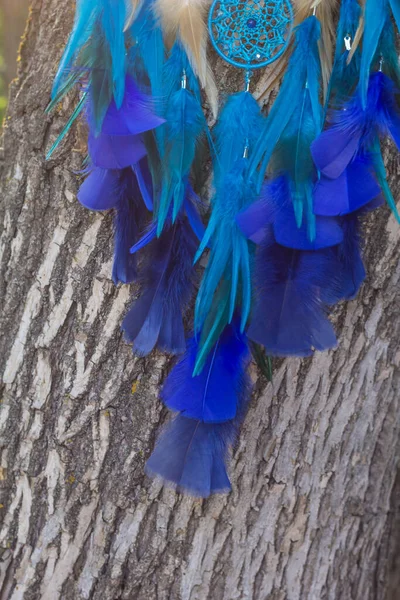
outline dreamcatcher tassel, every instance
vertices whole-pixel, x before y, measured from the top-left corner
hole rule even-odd
[[[85,207],[95,210],[115,209],[115,242],[113,276],[115,282],[128,283],[136,277],[136,258],[130,254],[130,247],[135,243],[138,233],[148,219],[147,210],[152,208],[151,185],[145,158],[147,153],[143,135],[165,123],[154,111],[153,100],[141,91],[132,75],[137,69],[126,60],[124,25],[127,13],[125,2],[112,2],[102,0],[94,4],[83,0],[78,4],[74,29],[67,47],[54,84],[52,105],[62,97],[74,83],[81,83],[85,90],[78,106],[85,111],[89,132],[88,139],[89,165],[88,174],[79,191],[78,198]],[[63,135],[64,131],[51,149],[54,151]],[[71,118],[66,128],[72,125]],[[79,114],[75,109],[74,118]]]
[[[165,66],[164,75],[164,87],[166,95],[166,108],[165,113],[166,123],[163,133],[163,140],[164,146],[161,150],[162,162],[162,187],[156,214],[158,223],[157,234],[161,235],[165,223],[170,213],[174,223],[183,204],[186,182],[191,172],[201,137],[205,135],[207,127],[202,108],[200,90],[198,83],[185,54],[180,45],[176,44],[172,50],[171,55]]]
[[[231,322],[235,313],[240,314],[240,328],[243,333],[250,314],[251,296],[250,253],[247,241],[239,230],[235,221],[235,214],[254,201],[256,193],[254,182],[248,177],[249,157],[263,121],[257,102],[249,92],[245,91],[229,98],[221,114],[215,133],[215,144],[218,158],[215,173],[215,195],[212,200],[212,213],[207,229],[196,256],[197,261],[206,248],[210,246],[210,254],[207,267],[197,296],[195,314],[195,331],[200,334],[199,351],[194,373],[197,374],[201,372],[208,354],[227,324]],[[215,317],[214,322],[206,318],[211,312]]]
[[[147,463],[147,472],[151,475],[158,475],[181,490],[197,496],[206,497],[213,493],[230,491],[230,484],[226,469],[229,452],[236,440],[238,429],[243,419],[250,395],[250,383],[247,373],[250,355],[246,337],[240,333],[239,324],[235,322],[225,329],[209,356],[201,374],[193,378],[192,374],[198,349],[196,338],[191,340],[185,356],[174,368],[165,383],[162,392],[162,398],[167,407],[179,413],[162,432],[151,457]]]
[[[82,96],[52,152],[83,110],[89,128],[89,166],[78,196],[81,203],[92,210],[115,209],[115,246],[113,274],[114,282],[140,280],[141,292],[123,321],[124,334],[138,355],[145,356],[155,348],[182,355],[163,386],[162,401],[176,415],[163,431],[147,464],[147,473],[159,476],[179,489],[201,497],[231,489],[226,465],[249,402],[251,388],[249,380],[250,348],[263,346],[271,356],[304,356],[335,347],[337,341],[327,313],[339,301],[355,297],[366,275],[361,252],[361,225],[363,216],[386,200],[400,221],[388,184],[380,145],[388,135],[400,147],[399,68],[392,17],[400,25],[400,10],[398,0],[365,0],[363,12],[357,0],[341,0],[336,47],[333,51],[335,0],[294,0],[296,26],[292,53],[279,95],[266,120],[249,91],[251,69],[267,65],[279,58],[290,43],[294,10],[289,2],[239,2],[224,0],[212,4],[209,22],[213,46],[223,59],[246,71],[246,91],[231,96],[225,104],[211,140],[202,106],[203,88],[215,117],[218,103],[215,83],[207,59],[206,14],[209,0],[78,0],[75,24],[54,84],[51,108],[78,82]],[[192,188],[204,139],[208,138],[213,151],[214,181],[210,220],[205,230],[200,220],[200,202]],[[195,264],[208,248],[209,258],[196,300],[193,339],[185,341],[184,318],[197,284]],[[325,98],[325,116],[320,99]]]
[[[336,180],[334,185],[341,185],[345,194],[349,175],[349,169],[362,174],[354,185],[365,177],[365,183],[368,189],[373,187],[370,171],[373,171],[390,207],[398,220],[400,219],[395,202],[388,186],[380,145],[380,139],[390,135],[399,149],[400,145],[400,117],[397,102],[398,93],[392,81],[383,72],[379,71],[371,75],[366,105],[364,110],[362,92],[358,91],[341,110],[332,115],[332,126],[324,132],[314,143],[312,149],[315,163],[321,174],[328,180]],[[347,194],[345,202],[349,204],[349,213],[361,206],[360,202],[364,199],[364,205],[372,199],[369,194],[353,199]],[[343,203],[343,196],[338,200]],[[319,210],[318,202],[315,208]]]
[[[261,165],[258,177],[258,189],[261,190],[266,170],[272,158],[271,171],[277,175],[285,173],[289,180],[296,221],[299,227],[306,222],[310,240],[315,236],[315,221],[312,208],[312,193],[315,177],[315,170],[310,151],[311,144],[322,128],[322,109],[320,103],[320,63],[318,49],[318,43],[320,36],[320,24],[315,16],[310,16],[302,24],[297,27],[295,45],[279,95],[270,112],[251,161],[251,173],[255,173],[258,165]]]

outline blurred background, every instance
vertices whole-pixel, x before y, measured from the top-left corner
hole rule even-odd
[[[16,74],[17,68],[18,53],[21,37],[24,31],[28,15],[30,0],[0,0],[0,128],[3,121],[8,99],[8,88],[10,83]]]

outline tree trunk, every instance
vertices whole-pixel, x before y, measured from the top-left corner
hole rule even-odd
[[[44,116],[51,83],[72,19],[70,0],[34,0],[19,66],[19,78],[12,85],[1,166],[2,228],[1,241],[1,403],[0,536],[1,558],[0,585],[1,599],[186,600],[396,600],[400,583],[398,563],[400,505],[399,448],[399,327],[400,229],[385,207],[368,224],[367,262],[370,274],[358,300],[342,306],[333,317],[341,338],[338,350],[306,360],[278,361],[271,385],[254,371],[256,390],[232,463],[233,493],[201,501],[182,496],[144,477],[144,465],[154,443],[156,431],[168,416],[156,396],[170,360],[159,353],[145,359],[134,359],[120,332],[120,323],[130,300],[129,286],[115,288],[111,282],[112,218],[84,210],[75,199],[77,187],[75,171],[81,167],[82,143],[75,128],[52,161],[45,163],[45,152],[65,123],[75,99],[70,98],[54,116]],[[221,62],[215,64],[224,90],[241,84]],[[397,155],[387,153],[394,192],[399,192]]]

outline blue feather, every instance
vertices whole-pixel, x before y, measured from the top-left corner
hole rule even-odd
[[[205,367],[200,375],[193,377],[193,373],[198,349],[198,343],[195,337],[190,340],[185,356],[173,369],[165,382],[162,392],[162,398],[165,405],[172,411],[180,412],[184,417],[210,423],[217,423],[231,420],[236,417],[238,399],[241,395],[243,386],[247,386],[246,379],[246,372],[250,359],[249,349],[246,339],[237,326],[233,325],[227,327],[218,340],[208,357]]]
[[[212,248],[209,260],[197,298],[196,305],[195,326],[196,332],[201,330],[213,303],[214,295],[223,277],[231,282],[229,322],[232,318],[237,304],[238,288],[242,288],[242,297],[239,301],[242,307],[242,331],[246,324],[250,309],[251,286],[250,279],[250,256],[246,240],[242,235],[235,222],[235,215],[255,198],[255,190],[247,180],[246,175],[247,163],[246,159],[241,159],[226,177],[222,188],[213,200],[213,211],[205,234],[196,255],[197,261],[208,244]]]
[[[342,0],[340,8],[340,16],[337,29],[337,41],[333,68],[328,90],[326,104],[327,111],[329,104],[334,104],[339,105],[352,94],[358,83],[361,57],[359,46],[355,51],[349,63],[350,53],[345,44],[345,40],[348,39],[351,45],[355,38],[359,24],[361,13],[361,9],[358,0]]]
[[[57,71],[52,90],[52,99],[58,94],[61,86],[65,84],[65,80],[75,62],[80,51],[87,43],[94,31],[98,16],[98,6],[90,0],[77,0],[74,25]]]
[[[369,83],[369,79],[372,68],[382,69],[386,72],[399,83],[400,69],[399,71],[398,56],[396,50],[396,37],[392,22],[392,14],[397,26],[398,31],[400,27],[400,5],[398,0],[368,0],[365,5],[364,18],[363,46],[362,53],[360,75],[360,87],[361,99],[363,108],[366,108]]]
[[[400,68],[399,59],[397,51],[397,42],[396,33],[391,18],[388,18],[382,32],[377,53],[379,61],[379,68],[394,82],[397,89],[400,89]],[[382,57],[383,62],[380,61]]]
[[[214,177],[216,186],[220,184],[222,179],[230,172],[239,159],[243,157],[245,147],[249,147],[249,153],[252,154],[259,136],[260,128],[264,126],[265,121],[262,117],[258,106],[253,96],[247,92],[241,92],[228,97],[213,132],[213,137],[215,141],[215,148],[216,156]]]
[[[381,37],[382,32],[388,20],[389,14],[389,0],[367,0],[364,12],[364,21],[363,44],[360,71],[360,90],[362,107],[366,109],[371,68],[376,56],[377,51]]]
[[[154,13],[154,0],[146,0],[143,5],[129,31],[132,41],[132,45],[131,52],[134,52],[133,57],[128,63],[128,68],[137,68],[137,57],[140,57],[146,74],[150,83],[151,92],[156,101],[161,101],[163,94],[163,72],[165,60],[165,49],[163,39],[163,34]]]

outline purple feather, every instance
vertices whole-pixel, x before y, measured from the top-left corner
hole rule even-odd
[[[273,230],[276,242],[283,246],[303,250],[315,250],[339,244],[343,241],[343,231],[339,220],[335,218],[323,217],[317,217],[315,224],[315,236],[313,240],[309,239],[307,224],[303,223],[299,228],[297,224],[288,182],[285,177],[280,177],[264,185],[260,198],[246,209],[237,215],[237,221],[244,235],[256,243],[262,243],[269,225],[273,224]]]
[[[315,187],[314,196],[314,211],[316,215],[327,216],[332,216],[345,215],[357,211],[379,195],[381,190],[373,175],[369,161],[363,158],[358,158],[348,165],[348,166],[337,179],[330,179],[323,175]]]
[[[244,335],[240,333],[240,328],[236,326],[227,326],[208,356],[207,361],[200,375],[193,377],[198,349],[196,338],[191,338],[185,355],[172,370],[165,383],[162,392],[162,398],[165,404],[170,410],[179,412],[185,417],[209,423],[224,422],[236,418],[238,399],[241,395],[243,386],[248,386],[246,371],[250,360],[250,355],[247,341]]]
[[[362,257],[360,245],[361,241],[359,212],[348,216],[343,219],[344,239],[342,243],[336,248],[332,250],[332,261],[337,261],[337,266],[335,270],[336,276],[331,279],[322,291],[322,298],[327,304],[332,305],[344,299],[351,300],[356,297],[362,284],[366,277],[366,273]]]
[[[214,493],[224,493],[229,491],[231,487],[226,468],[226,463],[229,453],[229,449],[235,438],[236,428],[229,423],[221,424],[209,424],[194,420],[177,415],[166,427],[161,433],[154,450],[146,465],[146,470],[149,476],[157,476],[177,487],[177,490],[190,494],[196,497],[207,497]]]
[[[248,334],[252,340],[263,345],[270,354],[281,356],[293,355],[300,356],[309,356],[316,350],[325,350],[336,346],[336,339],[332,326],[326,316],[325,306],[321,299],[321,290],[330,285],[335,274],[330,249],[311,252],[288,249],[276,244],[260,245],[257,252],[255,274],[255,304]]]
[[[88,143],[88,149],[91,162],[94,166],[106,169],[122,169],[137,164],[147,153],[145,146],[140,136],[136,135],[130,135],[122,136],[101,134],[97,137],[93,134],[89,132]]]
[[[140,92],[132,79],[128,77],[126,80],[125,93],[122,106],[118,109],[113,99],[104,118],[100,134],[97,134],[93,115],[92,102],[89,102],[87,117],[89,128],[88,148],[92,164],[103,169],[120,169],[137,164],[146,154],[146,149],[142,139],[141,134],[155,129],[166,121],[154,114],[151,99]]]
[[[396,97],[399,93],[391,79],[381,72],[371,74],[368,92],[367,105],[364,111],[360,91],[359,89],[342,110],[334,112],[332,116],[332,126],[321,134],[314,142],[312,146],[312,152],[315,164],[322,174],[332,179],[338,178],[359,153],[366,154],[373,146],[377,139],[388,135],[392,137],[398,148],[400,148],[400,119]]]
[[[141,277],[142,283],[142,294],[134,304],[126,316],[122,326],[127,340],[133,344],[133,350],[140,355],[144,356],[150,353],[156,345],[161,349],[174,354],[184,353],[186,345],[183,319],[184,313],[194,291],[194,275],[193,260],[197,245],[197,241],[186,218],[182,217],[172,226],[165,230],[160,238],[155,239],[151,242]]]
[[[137,275],[136,264],[136,257],[131,254],[130,249],[136,240],[139,231],[143,228],[147,214],[143,209],[143,203],[138,185],[134,174],[131,169],[127,169],[121,172],[118,199],[116,206],[116,212],[114,224],[115,235],[114,233],[115,246],[114,249],[113,280],[116,285],[118,282],[125,283],[129,283],[136,279]]]
[[[85,207],[91,210],[100,211],[115,208],[118,202],[120,181],[120,171],[103,169],[95,167],[89,174],[80,187],[77,197],[80,203]]]
[[[119,110],[114,100],[111,102],[104,119],[102,126],[102,134],[107,135],[126,136],[133,135],[137,135],[154,129],[165,123],[165,119],[160,117],[155,114],[152,98],[144,94],[140,91],[132,78],[127,76],[125,86],[125,93],[123,102]],[[94,124],[89,103],[88,120],[92,130],[94,131]]]

